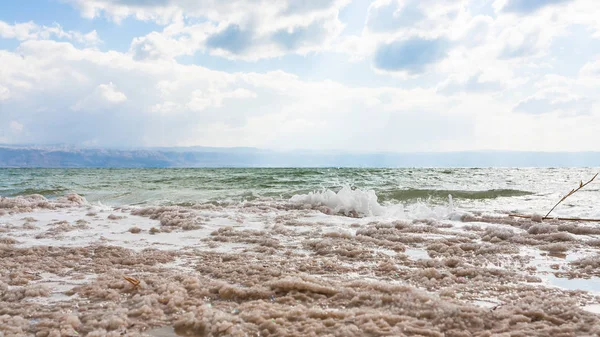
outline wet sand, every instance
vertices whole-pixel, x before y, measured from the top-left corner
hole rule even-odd
[[[359,213],[331,214],[331,209],[261,199],[250,203],[222,205],[207,204],[185,207],[112,208],[88,205],[80,196],[72,195],[52,201],[39,197],[0,199],[0,336],[600,336],[600,228],[592,224],[512,219],[506,216],[467,213],[448,216],[453,220],[402,220],[380,217],[356,217]],[[140,281],[137,286],[123,278]]]

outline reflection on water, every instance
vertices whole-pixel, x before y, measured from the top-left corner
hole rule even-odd
[[[151,329],[146,331],[145,334],[154,337],[200,337],[200,335],[194,335],[186,333],[186,331],[182,331],[175,329],[172,327],[159,327],[161,328],[157,328]]]
[[[583,306],[582,309],[589,312],[597,314],[600,314],[600,304],[591,304],[589,305]]]
[[[580,290],[600,293],[600,277],[593,277],[589,279],[585,279],[575,278],[577,279],[560,278],[552,274],[546,276],[550,284],[564,289],[571,290]]]
[[[404,253],[407,255],[412,259],[416,260],[425,259],[430,259],[429,255],[427,251],[423,249],[421,249],[407,248]]]

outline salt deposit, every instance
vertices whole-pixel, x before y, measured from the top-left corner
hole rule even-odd
[[[6,336],[376,336],[600,336],[598,253],[600,237],[594,226],[550,220],[541,222],[490,215],[462,212],[443,206],[410,208],[403,207],[404,217],[394,216],[369,193],[349,189],[340,195],[310,194],[288,200],[259,199],[242,203],[139,207],[109,207],[90,204],[76,195],[54,200],[37,197],[2,198],[1,204],[6,213],[0,217],[0,332]],[[137,286],[124,277],[140,280]]]

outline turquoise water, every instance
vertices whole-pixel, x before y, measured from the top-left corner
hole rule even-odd
[[[447,169],[350,169],[344,168],[292,169],[0,169],[0,196],[13,196],[25,194],[40,194],[51,198],[74,192],[84,196],[89,202],[99,202],[108,205],[173,204],[190,204],[206,202],[232,202],[247,201],[265,197],[284,201],[295,195],[300,195],[315,191],[331,190],[335,192],[346,186],[360,190],[373,190],[381,204],[426,202],[435,204],[447,203],[449,193],[458,205],[468,208],[479,208],[495,210],[538,209],[542,210],[549,207],[563,193],[567,192],[581,181],[591,178],[598,170],[593,168],[493,168],[479,169],[469,168]],[[567,203],[556,210],[563,213],[571,209],[588,215],[596,211],[600,197],[599,180],[569,199],[572,203]]]

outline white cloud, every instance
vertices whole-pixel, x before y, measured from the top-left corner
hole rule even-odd
[[[520,0],[496,0],[493,5],[496,11],[500,11],[521,14],[530,14],[552,6],[556,6],[570,2],[571,0],[546,0],[542,1]]]
[[[98,86],[98,90],[100,94],[100,96],[110,103],[119,103],[123,102],[127,100],[127,97],[123,93],[116,90],[116,87],[112,82],[108,84],[102,84]]]
[[[11,130],[14,132],[19,133],[23,130],[23,125],[17,121],[11,121],[9,125]]]
[[[297,22],[290,22],[284,25],[261,26],[254,23],[250,24],[239,24],[235,23],[219,24],[206,23],[186,25],[180,22],[169,25],[161,32],[153,32],[145,36],[134,39],[130,48],[130,53],[140,60],[165,58],[169,59],[183,55],[191,55],[200,51],[227,58],[233,59],[256,60],[264,58],[272,58],[292,53],[304,55],[309,53],[328,49],[336,36],[342,31],[342,25],[337,18],[337,12],[332,12],[328,17],[316,19],[315,21]]]
[[[81,11],[82,15],[91,18],[103,16],[119,21],[127,17],[133,17],[139,20],[151,20],[166,26],[162,32],[153,32],[135,39],[131,44],[130,53],[138,59],[172,59],[178,56],[201,52],[231,59],[241,59],[251,61],[291,54],[305,55],[312,52],[341,51],[349,54],[351,60],[359,60],[372,56],[384,46],[390,43],[418,38],[427,40],[444,39],[453,42],[453,48],[462,46],[472,50],[480,56],[485,49],[487,59],[524,59],[545,55],[554,39],[563,34],[569,25],[582,24],[600,31],[600,26],[595,14],[600,14],[596,0],[554,0],[541,3],[518,0],[498,0],[493,3],[495,11],[484,15],[477,13],[483,5],[479,0],[374,0],[369,7],[364,32],[359,36],[340,36],[344,26],[338,14],[350,0],[335,0],[313,1],[287,0],[276,1],[254,0],[213,1],[159,0],[145,3],[135,0],[66,0]],[[480,71],[488,71],[479,65]],[[197,24],[198,18],[205,22]]]
[[[214,89],[210,89],[207,91],[200,90],[196,90],[191,93],[191,100],[187,104],[188,108],[193,111],[200,111],[204,110],[209,107],[223,107],[223,100],[227,99],[236,98],[255,98],[256,94],[246,89],[239,88],[234,90],[222,92]]]
[[[304,81],[294,75],[279,71],[264,73],[229,73],[162,60],[137,61],[129,54],[76,48],[69,44],[47,41],[29,41],[20,48],[18,53],[2,52],[1,76],[0,85],[9,86],[16,99],[8,101],[4,111],[12,111],[6,116],[0,116],[0,121],[27,120],[27,137],[21,137],[24,142],[64,142],[79,143],[92,139],[100,146],[124,144],[157,146],[174,145],[252,146],[276,148],[340,148],[361,150],[413,151],[475,149],[484,147],[505,148],[504,138],[492,139],[490,135],[502,131],[511,136],[510,145],[515,149],[573,149],[580,142],[558,132],[562,124],[545,125],[561,142],[550,141],[545,137],[533,138],[523,130],[535,128],[538,122],[529,114],[507,113],[516,102],[486,95],[460,99],[456,96],[438,94],[435,88],[353,87],[332,81]],[[588,116],[587,124],[582,127],[582,134],[594,135],[588,128],[598,126],[598,121]],[[506,129],[484,132],[488,128],[507,127],[512,123],[522,123],[514,130]],[[13,79],[19,79],[31,85],[14,86]],[[80,76],[56,76],[55,68],[62,74],[80,74]],[[76,111],[68,109],[68,102],[76,102]],[[29,102],[43,104],[48,110],[40,111],[38,106]],[[545,114],[557,119],[555,110]],[[479,74],[477,80],[487,80],[486,75]],[[95,113],[82,113],[89,108]],[[561,104],[569,103],[566,96]]]
[[[537,80],[533,86],[536,90],[535,93],[519,101],[514,108],[515,112],[520,112],[538,115],[554,113],[561,117],[565,117],[587,115],[597,112],[594,107],[599,101],[596,99],[595,90],[596,85],[589,86],[590,79],[587,77],[589,68],[589,64],[582,68],[578,77],[572,78],[554,74],[547,74]]]
[[[191,1],[179,0],[169,1],[158,0],[144,5],[137,1],[118,0],[69,0],[86,17],[93,18],[104,15],[116,21],[132,16],[140,20],[151,20],[167,26],[163,32],[154,32],[134,40],[131,45],[131,53],[139,59],[171,58],[182,55],[189,55],[199,51],[208,51],[213,54],[233,59],[253,60],[276,57],[290,53],[304,54],[327,49],[342,30],[343,26],[338,17],[339,11],[350,1],[346,0],[325,0],[321,1],[287,0],[277,1],[255,0],[215,1],[209,0]],[[208,21],[201,24],[195,23],[198,18]]]
[[[36,38],[36,31],[40,28],[32,22],[20,23],[12,25],[0,20],[0,37],[8,39],[14,39],[23,40],[32,39]]]
[[[110,83],[98,85],[92,93],[80,100],[71,107],[75,111],[94,111],[107,108],[124,102],[128,99],[125,94],[117,90],[116,86],[111,81]]]
[[[104,15],[116,21],[132,16],[139,20],[149,20],[161,23],[167,23],[180,18],[184,13],[186,17],[203,18],[216,22],[225,21],[239,22],[261,17],[267,19],[274,18],[278,21],[297,21],[308,18],[344,5],[349,1],[345,0],[328,0],[316,1],[294,0],[271,1],[265,0],[237,0],[225,1],[203,0],[194,1],[182,0],[157,0],[143,3],[138,0],[65,0],[71,3],[80,10],[83,16],[90,18],[94,18]]]
[[[496,79],[487,77],[481,72],[470,74],[469,73],[452,75],[447,79],[438,85],[438,92],[451,95],[462,92],[475,93],[482,93],[489,94],[501,90],[505,88],[505,84],[503,81]]]
[[[23,41],[14,52],[0,50],[0,131],[10,134],[12,121],[24,122],[27,131],[19,134],[19,142],[93,142],[98,145],[191,145],[326,148],[399,151],[480,149],[485,148],[532,150],[583,150],[581,141],[561,131],[566,125],[579,125],[578,133],[587,138],[585,144],[597,144],[600,110],[595,91],[600,81],[600,61],[586,49],[558,54],[556,44],[578,39],[575,28],[585,32],[588,39],[600,30],[596,18],[600,10],[597,0],[571,0],[535,8],[522,1],[508,0],[522,9],[505,10],[507,3],[494,2],[495,10],[488,8],[490,1],[376,0],[370,7],[366,25],[359,36],[344,33],[339,13],[348,1],[242,0],[228,1],[140,0],[70,0],[87,18],[106,17],[118,21],[128,17],[159,22],[163,28],[133,39],[127,53],[94,49],[95,31],[87,35],[63,30],[60,26],[44,27],[33,23],[7,24],[0,21],[0,36]],[[252,61],[292,54],[308,55],[306,59],[325,71],[317,76],[299,66],[297,75],[275,69],[288,60],[262,60],[255,69],[273,69],[260,72],[242,72],[238,69],[252,69],[253,62],[227,62],[230,72],[212,70],[202,66],[178,63],[177,57],[197,53]],[[312,53],[346,53],[353,64],[333,64],[344,57],[336,54],[334,62]],[[330,74],[338,81],[322,79]],[[339,82],[349,79],[356,85]]]
[[[3,86],[0,86],[0,101],[6,100],[10,98],[10,90],[7,88]]]
[[[536,80],[533,86],[538,92],[545,91],[557,91],[566,93],[573,92],[577,91],[576,86],[580,78],[574,78],[566,77],[561,75],[553,74],[547,74]]]
[[[555,0],[547,2],[524,1],[520,0],[498,1],[494,3],[495,10],[490,11],[482,1],[461,1],[374,0],[370,6],[365,28],[360,36],[345,37],[334,44],[334,49],[351,54],[352,59],[371,59],[375,68],[381,70],[381,52],[388,46],[404,41],[419,40],[430,41],[443,40],[448,41],[445,57],[436,58],[427,64],[428,71],[411,72],[412,74],[445,75],[447,84],[456,83],[458,87],[450,91],[464,91],[469,78],[479,77],[492,78],[499,88],[512,88],[527,82],[531,67],[547,67],[551,62],[552,45],[557,39],[568,36],[575,25],[580,25],[597,34],[600,24],[592,18],[600,14],[600,6],[597,1],[583,0]],[[502,10],[505,6],[523,8],[518,12]],[[403,59],[391,54],[390,61]],[[398,71],[387,71],[392,75],[396,75]],[[425,68],[417,65],[417,69]]]
[[[188,43],[183,39],[174,39],[157,32],[153,32],[145,36],[136,38],[132,42],[130,48],[130,53],[138,60],[152,60],[164,58],[169,59],[183,55],[192,55],[198,47]]]
[[[588,79],[598,80],[600,83],[600,58],[598,59],[587,63],[581,68],[580,72],[580,76],[581,76]]]
[[[39,34],[39,38],[48,39],[54,36],[59,39],[64,39],[76,42],[87,45],[96,45],[101,43],[102,41],[95,30],[85,34],[75,31],[65,31],[58,25],[50,27],[42,27]]]
[[[468,0],[376,0],[369,6],[366,27],[367,32],[374,34],[379,34],[398,36],[405,38],[416,35],[431,38],[452,36],[462,29],[462,23],[465,18]]]
[[[449,48],[449,42],[444,39],[433,39],[412,38],[404,40],[397,40],[382,44],[377,49],[374,56],[374,66],[379,70],[391,72],[397,72],[410,75],[419,74],[425,72],[426,68],[447,56]]]
[[[296,76],[279,71],[266,73],[226,73],[192,65],[184,65],[161,60],[139,62],[128,54],[76,48],[67,43],[44,41],[29,41],[20,48],[18,53],[4,52],[6,62],[0,65],[1,72],[8,75],[0,84],[12,83],[12,79],[21,78],[30,85],[14,87],[15,95],[23,99],[11,100],[4,110],[15,112],[1,118],[19,118],[28,121],[28,138],[22,141],[39,142],[80,142],[94,138],[101,145],[129,144],[137,145],[228,145],[291,148],[302,144],[308,148],[341,148],[401,150],[423,149],[445,143],[441,140],[464,141],[463,136],[457,138],[447,125],[458,125],[469,135],[469,118],[460,113],[455,116],[439,114],[440,106],[449,106],[448,100],[431,90],[408,90],[393,88],[355,88],[331,81],[302,81]],[[56,76],[54,69],[60,69],[60,73],[77,73],[82,77]],[[416,132],[415,125],[429,128],[434,135]],[[39,107],[43,104],[48,110],[39,112]],[[313,129],[301,128],[313,125]],[[369,116],[364,111],[373,111]]]
[[[40,26],[32,22],[18,23],[12,25],[0,20],[0,37],[7,39],[16,39],[22,41],[26,40],[49,39],[53,37],[59,39],[64,39],[87,45],[95,45],[102,42],[95,30],[85,34],[77,31],[65,31],[60,25],[56,24],[53,26]]]
[[[514,108],[515,111],[533,114],[545,114],[557,112],[563,115],[584,115],[589,114],[592,102],[592,100],[587,98],[565,92],[558,90],[543,90],[519,102]]]

